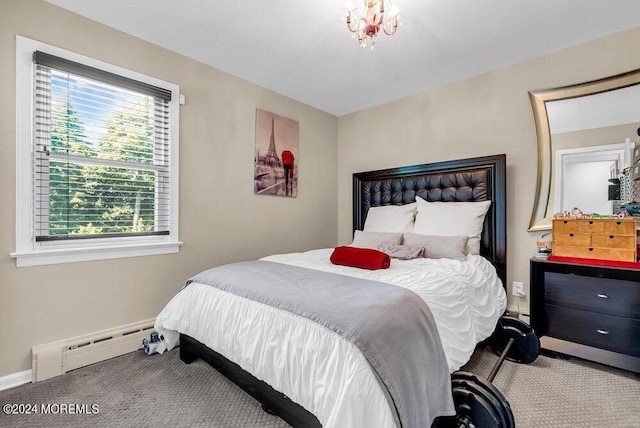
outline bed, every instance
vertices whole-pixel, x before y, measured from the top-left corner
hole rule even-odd
[[[340,426],[421,426],[407,421],[399,408],[395,394],[385,387],[386,378],[378,373],[368,354],[334,331],[296,313],[217,288],[202,284],[197,276],[165,308],[156,320],[156,328],[164,337],[170,348],[180,342],[180,358],[188,364],[199,357],[214,367],[262,403],[264,409],[277,415],[295,427]],[[481,221],[476,254],[467,254],[463,260],[433,259],[393,260],[392,267],[383,271],[371,271],[335,265],[328,262],[332,249],[320,249],[298,254],[275,255],[261,259],[259,267],[280,269],[286,265],[285,276],[305,275],[309,270],[331,278],[349,278],[363,286],[386,283],[398,286],[391,289],[406,289],[426,300],[437,326],[434,350],[424,361],[425,371],[437,369],[437,375],[452,373],[467,361],[476,345],[490,335],[506,305],[505,282],[506,268],[505,155],[497,155],[359,173],[353,175],[353,224],[355,237],[364,236],[367,216],[371,208],[391,207],[422,203],[426,206],[443,206],[432,202],[458,202],[445,207],[462,206],[466,203],[486,202],[487,210]],[[439,380],[428,397],[430,419],[452,415],[453,409],[449,384]],[[475,278],[453,292],[447,291],[466,282],[466,278]],[[444,363],[436,363],[440,355],[444,355]],[[436,281],[425,281],[430,276]]]

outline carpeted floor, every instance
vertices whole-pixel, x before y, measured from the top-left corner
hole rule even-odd
[[[569,427],[592,428],[640,428],[640,375],[575,358],[567,360],[540,356],[530,365],[522,365],[505,361],[493,382],[505,396],[513,411],[517,428],[565,428]],[[489,350],[477,351],[464,369],[487,377],[498,357]]]
[[[40,413],[27,415],[0,414],[0,427],[218,427],[222,428],[287,427],[283,420],[265,413],[257,402],[200,360],[188,365],[180,362],[177,349],[163,355],[147,356],[140,351],[82,368],[53,379],[0,392],[0,404],[38,405]],[[540,357],[528,367],[505,361],[494,382],[507,398],[513,410],[518,427],[640,427],[640,376],[576,359],[566,360]],[[486,377],[497,359],[491,352],[479,349],[464,369]],[[69,405],[80,414],[63,414],[63,405]],[[45,408],[50,414],[42,414],[42,404]]]

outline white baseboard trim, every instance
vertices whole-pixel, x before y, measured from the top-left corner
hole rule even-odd
[[[0,377],[0,391],[8,389],[22,385],[31,382],[32,378],[32,370],[26,370],[24,371]]]

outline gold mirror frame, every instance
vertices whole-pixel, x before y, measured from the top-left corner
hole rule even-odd
[[[528,92],[533,111],[537,141],[538,162],[537,167],[537,184],[534,203],[528,231],[551,230],[551,225],[550,219],[546,219],[545,215],[548,208],[550,194],[552,167],[552,150],[550,129],[546,106],[546,102],[575,98],[606,92],[640,84],[640,69],[601,79],[564,87]]]

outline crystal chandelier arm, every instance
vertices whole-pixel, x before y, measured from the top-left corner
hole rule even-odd
[[[385,25],[382,26],[382,28],[385,34],[388,35],[392,35],[396,33],[398,25],[398,22],[396,18],[395,20],[394,18],[392,27],[390,31],[387,31],[387,26]]]
[[[388,18],[382,27],[384,33],[388,35],[392,35],[396,33],[398,27],[401,23],[400,9],[395,4],[391,4],[391,8],[387,15]],[[390,25],[391,27],[389,30],[387,29]]]
[[[350,11],[347,16],[346,21],[347,27],[350,32],[355,33],[358,31],[360,25],[360,21],[364,18],[359,18],[357,15]],[[354,21],[358,23],[354,29],[352,26],[352,21]]]

